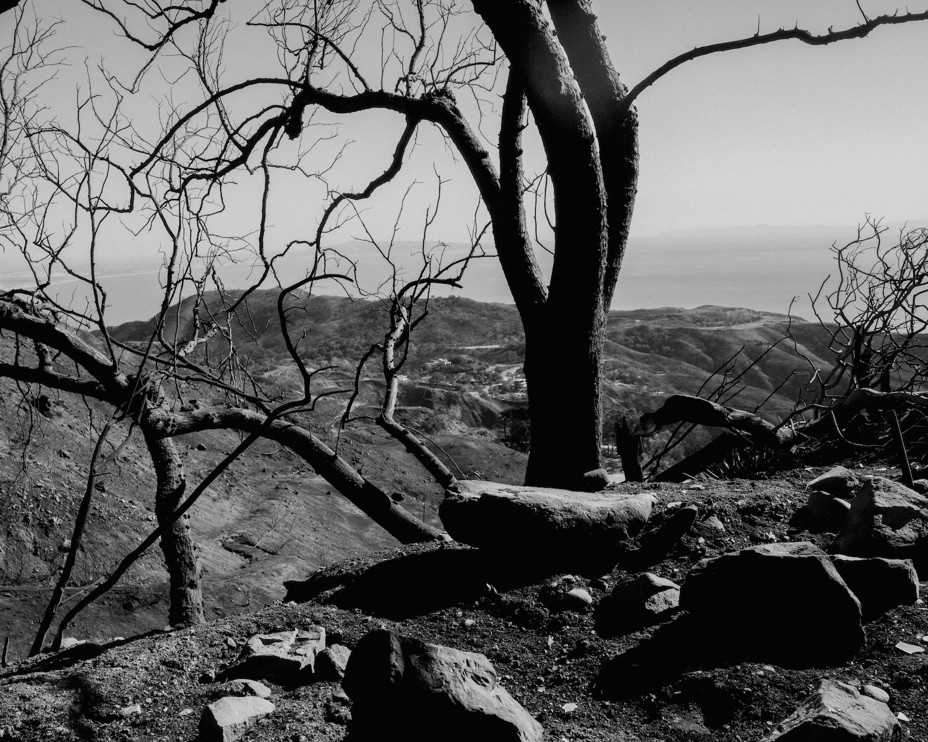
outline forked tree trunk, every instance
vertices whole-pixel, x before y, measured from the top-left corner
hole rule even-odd
[[[200,569],[195,545],[190,533],[189,516],[185,514],[171,525],[166,535],[159,539],[169,577],[170,592],[169,623],[173,626],[184,626],[204,623],[203,602],[200,580]],[[173,441],[169,438],[156,438],[151,431],[146,431],[145,436],[156,474],[157,482],[155,511],[159,525],[169,519],[181,502],[186,488],[186,480],[182,462]]]

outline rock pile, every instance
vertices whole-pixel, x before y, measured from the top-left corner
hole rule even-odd
[[[381,628],[366,635],[353,651],[336,642],[326,646],[324,627],[312,627],[251,636],[236,661],[216,677],[225,695],[203,708],[199,728],[199,742],[234,742],[263,717],[274,712],[271,689],[262,681],[287,688],[319,681],[341,682],[325,710],[327,719],[349,725],[350,738],[359,742],[382,739],[386,719],[397,738],[413,741],[440,739],[454,742],[481,738],[517,742],[534,742],[542,739],[542,728],[499,683],[496,673],[485,656],[406,638]]]

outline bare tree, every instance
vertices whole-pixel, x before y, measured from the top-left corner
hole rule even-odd
[[[199,430],[223,428],[261,434],[290,447],[369,515],[403,541],[437,537],[296,420],[297,411],[310,412],[321,395],[313,386],[321,370],[306,367],[291,320],[298,296],[324,282],[351,282],[351,271],[326,241],[333,230],[357,214],[355,203],[372,199],[395,179],[412,156],[421,130],[437,131],[468,170],[480,197],[502,268],[524,324],[532,441],[526,482],[578,488],[600,464],[602,332],[627,243],[638,174],[636,99],[645,89],[680,64],[709,54],[792,39],[815,46],[865,36],[878,27],[928,19],[928,12],[869,17],[853,28],[818,35],[796,28],[698,48],[671,60],[630,90],[620,81],[588,0],[473,0],[472,5],[450,0],[268,0],[249,18],[233,3],[211,0],[169,4],[153,0],[84,0],[140,50],[138,65],[127,77],[104,67],[77,93],[72,120],[46,120],[26,115],[20,149],[32,172],[5,206],[6,240],[25,257],[33,285],[0,296],[0,328],[34,344],[36,352],[0,369],[6,377],[99,399],[141,429],[158,472],[156,513],[165,528],[162,543],[172,580],[172,621],[198,620],[196,560],[183,519],[173,520],[186,485],[172,437]],[[145,344],[123,344],[106,326],[107,297],[98,271],[117,222],[162,246],[161,305]],[[277,327],[301,384],[285,417],[267,424],[273,408],[287,400],[272,399],[235,349],[244,329],[248,297],[267,280],[279,288]],[[357,187],[342,185],[335,173],[346,147],[332,128],[333,120],[373,111],[400,118],[403,124],[386,167]],[[274,195],[298,180],[318,197],[306,196],[307,209],[319,215],[293,235],[272,223]],[[536,255],[538,228],[530,224],[525,203],[543,187],[550,196],[542,211],[552,225],[554,262],[550,277],[543,277]],[[253,228],[229,235],[230,203],[240,180],[256,189]],[[384,345],[384,373],[395,376],[395,351],[411,323],[400,296]],[[246,257],[257,273],[245,292],[226,292],[220,267]],[[544,176],[526,176],[522,136],[533,125],[545,150]],[[49,288],[61,274],[81,284],[87,298],[81,306],[59,302]],[[278,267],[302,248],[308,256],[303,277],[286,281]],[[217,404],[193,409],[184,401],[187,384],[210,390]],[[248,43],[248,65],[227,64],[239,51]],[[140,115],[138,107],[155,98],[152,115]],[[378,59],[366,59],[361,48],[383,49]],[[380,417],[389,430],[389,402]]]
[[[376,2],[268,2],[246,25],[269,33],[280,61],[277,74],[225,82],[205,71],[223,51],[221,2],[204,2],[175,6],[85,0],[117,23],[125,35],[150,53],[149,64],[166,49],[183,50],[196,64],[205,89],[201,102],[174,116],[165,132],[132,172],[138,178],[179,152],[177,138],[211,114],[218,123],[212,143],[194,157],[176,158],[183,184],[210,179],[248,165],[262,148],[273,146],[281,136],[300,138],[320,110],[340,115],[379,109],[405,117],[408,133],[423,125],[436,126],[468,167],[489,218],[500,261],[523,321],[526,337],[525,367],[530,405],[532,446],[526,476],[528,483],[577,487],[583,474],[600,466],[600,372],[604,316],[610,305],[626,245],[638,175],[637,122],[633,106],[640,94],[679,65],[715,53],[789,40],[818,45],[862,37],[882,26],[927,19],[926,12],[864,17],[858,26],[817,35],[796,27],[697,48],[668,61],[630,90],[621,82],[598,27],[591,0],[515,0],[471,3],[485,27],[474,26],[465,4],[446,0],[380,0]],[[546,282],[536,260],[533,231],[527,224],[525,198],[532,182],[523,173],[522,135],[530,117],[544,146],[552,209],[554,266]],[[482,115],[475,126],[462,99],[472,95],[484,102],[496,95],[495,75],[504,66],[509,69],[496,134],[491,143],[480,134],[490,122]],[[379,67],[369,70],[358,48],[385,40]],[[258,90],[270,100],[259,109],[240,102],[245,91],[259,99]],[[574,393],[562,394],[567,379]]]
[[[912,481],[900,417],[904,418],[910,437],[922,438],[928,428],[928,336],[928,230],[901,228],[895,240],[885,240],[886,229],[869,216],[850,243],[831,246],[836,264],[834,274],[824,280],[815,295],[809,297],[830,354],[831,365],[824,369],[803,352],[791,322],[779,343],[791,342],[797,357],[797,373],[805,378],[795,408],[776,425],[758,416],[758,408],[750,412],[731,407],[731,386],[727,378],[708,396],[673,395],[656,411],[644,414],[630,436],[649,436],[668,426],[677,425],[671,444],[685,424],[684,434],[699,424],[729,431],[680,464],[655,475],[665,479],[695,474],[720,462],[738,448],[783,450],[797,445],[813,449],[821,444],[883,449],[888,444],[898,449],[905,479]]]
[[[829,348],[835,359],[833,368],[815,373],[806,388],[809,404],[827,411],[854,390],[873,389],[882,392],[924,390],[928,381],[928,249],[928,229],[900,229],[896,240],[885,240],[886,228],[870,217],[858,230],[856,239],[842,246],[832,245],[836,265],[835,274],[825,279],[811,301],[821,328],[830,338]]]

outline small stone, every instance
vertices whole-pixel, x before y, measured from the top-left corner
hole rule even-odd
[[[463,621],[463,626],[466,628],[472,628],[475,626],[476,622],[473,618],[468,618]]]
[[[81,644],[86,643],[85,640],[80,640],[73,637],[66,637],[61,641],[60,649],[63,650],[71,648],[77,646]]]
[[[593,603],[592,597],[588,591],[582,588],[575,588],[565,593],[565,608],[569,610],[580,611],[584,610]]]
[[[911,720],[910,719],[907,715],[902,712],[897,712],[896,717],[899,721],[905,722],[909,722]]]
[[[142,714],[141,704],[132,704],[119,709],[117,713],[120,717],[125,718]]]
[[[886,691],[876,686],[869,684],[865,684],[861,688],[862,693],[884,703],[889,703],[890,697]]]
[[[701,526],[707,529],[720,533],[724,533],[726,529],[725,525],[721,521],[716,515],[710,515],[701,522]]]
[[[225,641],[225,645],[230,648],[234,649],[238,646],[236,641],[231,637],[227,637]]]
[[[609,585],[607,579],[601,577],[601,578],[592,579],[589,586],[595,589],[604,591],[608,589]]]
[[[193,709],[188,707],[184,709],[179,712],[178,716],[183,717],[189,716],[193,713]]]
[[[207,669],[200,674],[198,678],[199,682],[204,684],[213,682],[216,678],[216,674],[215,670],[211,669]]]
[[[915,654],[922,653],[926,650],[922,647],[905,642],[901,641],[895,645],[895,648],[905,653],[910,655]]]
[[[563,713],[567,715],[571,714],[577,710],[578,706],[576,703],[564,703],[561,708]]]

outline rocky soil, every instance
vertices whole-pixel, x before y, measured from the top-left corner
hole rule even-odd
[[[365,589],[362,577],[369,568],[401,557],[441,566],[449,551],[465,551],[462,547],[445,546],[377,552],[335,565],[315,576],[316,596],[307,603],[275,602],[253,613],[217,618],[205,626],[175,631],[159,631],[110,643],[89,643],[13,665],[0,672],[0,740],[196,740],[204,707],[231,693],[222,671],[236,664],[248,639],[256,634],[323,626],[329,643],[353,647],[374,628],[386,627],[402,635],[485,655],[495,668],[500,684],[542,724],[547,739],[559,741],[674,742],[685,740],[760,742],[826,679],[884,690],[889,708],[900,720],[903,739],[928,740],[928,656],[917,649],[928,648],[928,611],[922,602],[892,609],[865,624],[866,642],[850,659],[838,665],[796,669],[768,662],[713,663],[711,650],[689,653],[691,648],[705,649],[706,636],[694,634],[653,654],[653,666],[630,673],[623,694],[602,693],[597,681],[608,659],[648,642],[686,616],[670,611],[663,624],[613,636],[597,630],[598,607],[628,572],[619,569],[602,576],[558,575],[512,580],[510,565],[498,565],[500,579],[474,594],[471,585],[456,592],[450,576],[426,569],[410,572],[404,581]],[[763,543],[808,541],[827,548],[835,534],[810,532],[802,508],[809,496],[804,485],[824,470],[795,470],[775,479],[691,482],[681,485],[643,485],[656,498],[655,519],[695,505],[696,521],[670,552],[646,568],[656,576],[684,585],[699,560]],[[267,682],[274,710],[244,732],[244,740],[343,740],[352,708],[335,680],[317,680],[297,685]],[[812,610],[792,627],[804,636],[828,638],[829,629]],[[770,637],[759,631],[749,639],[761,650]],[[584,589],[592,601],[570,599],[568,592]],[[893,477],[892,469],[863,472]],[[339,594],[340,587],[355,584],[361,588]],[[86,626],[78,638],[90,638],[91,626]],[[658,664],[674,670],[656,673]]]

